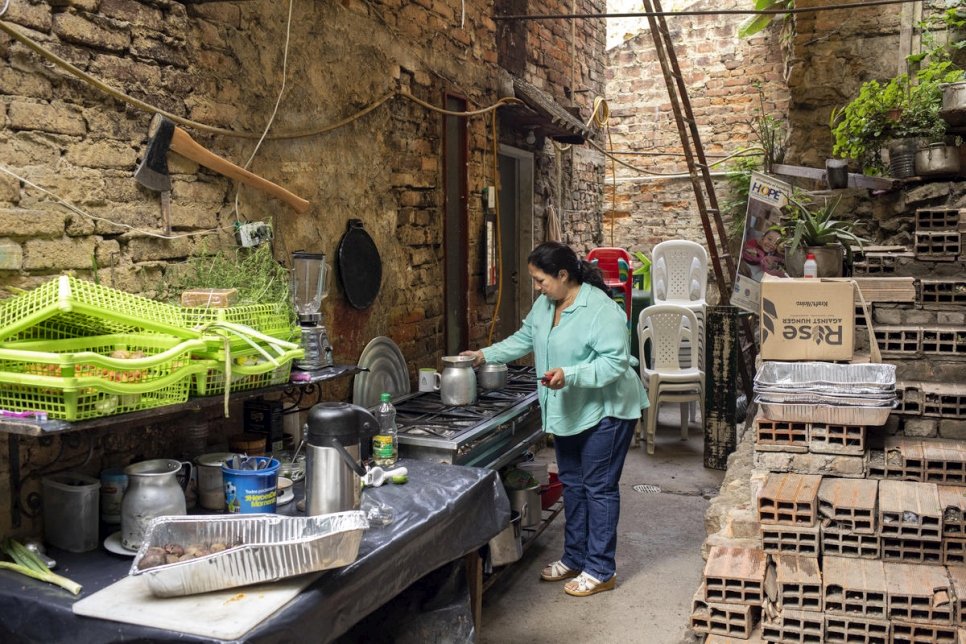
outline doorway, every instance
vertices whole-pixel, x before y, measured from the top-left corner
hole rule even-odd
[[[526,261],[533,244],[534,157],[532,153],[502,144],[499,149],[498,162],[500,178],[499,200],[501,248],[500,266],[503,278],[503,290],[497,313],[498,317],[493,341],[505,338],[515,332],[530,309],[534,295],[530,280]]]

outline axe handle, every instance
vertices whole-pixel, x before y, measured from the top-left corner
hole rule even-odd
[[[278,185],[250,172],[211,152],[199,144],[180,127],[175,127],[170,146],[171,150],[203,166],[221,174],[272,195],[291,206],[298,213],[303,213],[309,208],[310,203]]]

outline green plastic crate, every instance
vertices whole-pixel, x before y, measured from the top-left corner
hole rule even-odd
[[[231,367],[231,383],[228,392],[254,389],[267,386],[288,383],[294,360],[303,357],[304,353],[302,349],[294,349],[276,357],[279,367],[260,356],[257,351],[251,350],[238,355],[233,354],[233,361]],[[224,360],[197,360],[206,367],[194,375],[193,394],[201,397],[225,393],[226,375]]]
[[[190,355],[209,346],[202,340],[189,340],[157,334],[113,334],[106,336],[7,343],[0,351],[0,408],[15,411],[45,411],[50,418],[76,421],[185,402],[189,395],[192,376],[202,368]],[[119,351],[144,357],[117,357]]]
[[[181,307],[180,311],[185,324],[189,328],[195,328],[218,322],[228,322],[248,326],[268,335],[285,340],[291,339],[293,331],[293,326],[289,307],[283,304],[275,303],[255,304],[222,308],[200,307]]]
[[[199,338],[202,334],[185,324],[178,307],[68,276],[61,276],[34,289],[0,302],[0,339],[7,341],[19,339],[55,339],[148,331],[171,334],[183,338]]]

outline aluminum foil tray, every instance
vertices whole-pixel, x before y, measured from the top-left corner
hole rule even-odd
[[[884,396],[869,396],[865,397],[834,394],[816,393],[809,390],[792,392],[787,390],[776,392],[771,390],[763,391],[756,388],[755,392],[760,402],[787,404],[805,404],[836,405],[867,407],[880,407],[884,406],[893,407],[896,399],[894,392]]]
[[[159,517],[151,522],[128,575],[144,577],[152,593],[159,597],[182,596],[277,580],[288,577],[344,566],[356,560],[363,532],[369,525],[362,511],[353,511],[310,517],[284,517],[275,514],[174,516]],[[230,544],[241,543],[223,551],[190,560],[139,570],[139,564],[149,547],[175,543],[184,546],[191,544],[209,544],[214,542]]]
[[[755,402],[759,404],[765,418],[778,421],[807,422],[849,425],[880,426],[886,423],[893,406],[862,407],[856,406],[839,406],[815,404],[785,404],[765,402],[756,396]]]
[[[895,364],[840,364],[825,362],[783,362],[767,361],[762,363],[755,377],[755,384],[768,387],[780,387],[798,390],[805,388],[814,391],[849,392],[853,394],[872,393],[895,390]]]

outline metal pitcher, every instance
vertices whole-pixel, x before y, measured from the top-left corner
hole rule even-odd
[[[132,550],[137,550],[140,546],[148,526],[155,517],[186,514],[186,502],[183,487],[179,483],[177,475],[183,466],[187,468],[189,475],[184,477],[185,485],[190,478],[191,464],[171,459],[154,459],[133,464],[126,467],[124,471],[128,478],[128,485],[122,501],[121,524],[121,542],[123,547]]]
[[[441,399],[444,404],[457,406],[473,404],[477,399],[477,386],[476,375],[473,369],[473,356],[444,356],[442,360],[444,367],[441,374],[440,383],[440,391]]]

